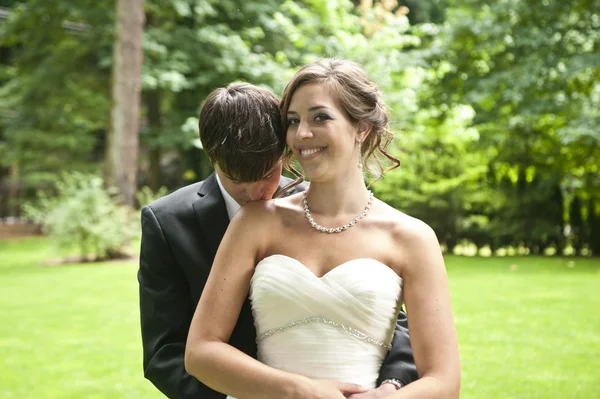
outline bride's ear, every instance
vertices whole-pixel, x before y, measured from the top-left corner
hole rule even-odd
[[[373,126],[372,124],[365,121],[360,121],[358,125],[358,127],[357,138],[362,142],[364,142],[366,138],[369,134]]]

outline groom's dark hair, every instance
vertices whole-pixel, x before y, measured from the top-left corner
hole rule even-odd
[[[213,165],[217,165],[230,179],[244,182],[252,182],[260,180],[270,171],[281,158],[285,147],[285,136],[279,110],[279,98],[269,90],[246,83],[234,83],[225,88],[218,88],[208,95],[201,107],[199,124],[200,140]]]

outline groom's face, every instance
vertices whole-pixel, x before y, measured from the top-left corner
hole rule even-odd
[[[282,162],[280,161],[268,172],[260,180],[252,182],[243,182],[235,180],[226,175],[216,164],[215,169],[224,188],[241,207],[248,202],[271,199],[276,191],[278,187],[282,170]]]

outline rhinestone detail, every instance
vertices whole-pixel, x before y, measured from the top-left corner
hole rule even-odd
[[[256,340],[257,343],[269,337],[281,332],[286,331],[295,327],[312,323],[319,323],[332,326],[346,333],[371,344],[382,347],[390,351],[392,347],[391,343],[385,343],[375,339],[353,328],[340,323],[335,322],[325,318],[316,316],[312,316],[288,323],[282,326],[271,329],[259,335]]]
[[[371,208],[374,198],[373,194],[369,189],[369,199],[367,204],[365,208],[362,213],[348,223],[336,228],[328,228],[321,226],[315,222],[310,212],[307,199],[307,194],[305,190],[303,193],[303,206],[305,215],[312,227],[321,232],[329,233],[330,234],[335,233],[339,233],[348,229],[352,227],[356,224],[363,218],[367,215]]]

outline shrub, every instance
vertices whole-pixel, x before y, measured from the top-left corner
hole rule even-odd
[[[70,248],[76,247],[82,256],[92,255],[98,260],[118,257],[123,254],[122,248],[131,241],[133,234],[131,212],[128,208],[119,204],[119,198],[115,196],[113,192],[105,189],[103,179],[98,176],[75,172],[62,175],[61,179],[56,183],[56,194],[51,196],[43,192],[38,193],[38,199],[33,203],[29,203],[24,206],[25,213],[30,217],[39,221],[43,226],[43,231],[54,239],[59,246]]]

